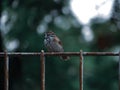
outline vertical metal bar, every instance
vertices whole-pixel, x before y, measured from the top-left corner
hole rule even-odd
[[[41,64],[40,63],[41,69],[41,89],[39,90],[45,90],[45,59],[44,52],[45,51],[41,50],[41,54],[40,58]]]
[[[82,50],[80,50],[80,68],[79,69],[80,73],[79,77],[80,75],[80,83],[79,81],[80,85],[80,90],[83,90],[83,57]]]
[[[4,52],[5,54],[5,60],[4,67],[5,75],[5,79],[4,90],[9,90],[9,58],[6,51]]]
[[[119,52],[119,90],[120,90],[120,50]]]

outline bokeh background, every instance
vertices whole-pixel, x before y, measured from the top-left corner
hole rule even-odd
[[[77,51],[77,52],[81,50],[89,52],[118,52],[120,49],[120,31],[119,26],[116,22],[116,18],[114,18],[112,12],[110,15],[103,17],[97,13],[96,15],[89,18],[89,13],[93,13],[85,10],[88,9],[80,9],[79,5],[76,10],[81,11],[79,14],[75,13],[70,0],[2,0],[0,4],[0,33],[0,52],[6,50],[10,52],[40,52],[42,49],[46,51],[43,43],[44,39],[44,33],[49,30],[54,31],[61,40],[64,46],[65,51],[73,52]],[[84,90],[118,90],[118,57],[102,56],[93,56],[89,57],[84,57]],[[59,57],[48,56],[46,59],[46,90],[79,90],[79,57],[73,57],[68,61],[65,62],[60,60]],[[10,90],[40,90],[40,57],[29,56],[31,57],[10,57]],[[4,63],[3,58],[0,58],[0,90],[3,90],[4,85],[4,76],[3,65]],[[106,2],[112,0],[108,0],[98,5],[95,10],[98,11]],[[85,22],[82,16],[82,19],[77,17],[82,14],[88,18]],[[115,2],[111,10],[115,11],[117,6]],[[86,8],[88,5],[89,1],[83,4]],[[120,13],[120,9],[117,12],[116,12]],[[115,1],[120,1],[118,0],[114,0]]]

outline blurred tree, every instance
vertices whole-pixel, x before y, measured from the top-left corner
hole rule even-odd
[[[1,57],[0,60],[0,90],[3,90],[4,88],[4,64],[3,57]],[[3,52],[3,41],[1,31],[0,29],[0,52]],[[0,16],[1,18],[2,6],[2,1],[0,0]],[[1,22],[0,25],[1,27]]]
[[[0,77],[0,89],[3,90],[4,88],[4,58],[2,57],[0,57],[0,74],[1,72]],[[0,33],[0,52],[3,52],[3,44],[2,40],[1,31]]]
[[[119,8],[120,4],[120,0],[115,0],[114,8],[113,13],[111,19],[111,21],[113,21],[117,28],[118,29],[120,30],[120,16],[119,18],[120,12],[120,6]]]
[[[75,18],[71,14],[71,12],[68,6],[68,0],[62,0],[64,1],[56,0],[46,0],[48,1],[42,0],[4,0],[2,3],[2,13],[1,18],[3,21],[1,24],[1,31],[3,34],[3,39],[5,49],[9,51],[34,52],[40,52],[42,48],[46,51],[43,44],[44,34],[47,30],[51,30],[55,32],[59,36],[63,43],[65,51],[78,51],[82,48],[83,51],[114,51],[119,49],[120,41],[119,43],[120,34],[118,28],[116,28],[114,24],[109,21],[102,23],[97,23],[91,22],[93,23],[92,27],[94,34],[94,38],[92,42],[87,42],[83,37],[81,31],[81,26]],[[114,90],[118,89],[117,86],[118,82],[117,73],[118,68],[117,67],[117,63],[114,58],[104,57],[96,57],[92,58],[85,58],[84,64],[85,81],[84,85],[85,90]],[[78,70],[79,64],[78,58],[71,58],[71,60],[67,62],[60,61],[58,57],[46,57],[46,90],[74,90],[79,88],[79,81],[78,83],[79,74]],[[31,57],[12,57],[10,63],[10,90],[39,90],[40,88],[40,61],[40,57],[35,57],[29,56]],[[2,81],[2,77],[0,80]],[[1,43],[2,46],[2,40]]]

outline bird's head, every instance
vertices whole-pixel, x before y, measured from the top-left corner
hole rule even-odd
[[[56,36],[54,32],[50,31],[49,31],[45,33],[45,38],[50,37],[55,37]]]

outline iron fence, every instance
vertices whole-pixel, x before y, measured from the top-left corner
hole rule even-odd
[[[4,90],[9,90],[9,56],[40,56],[40,63],[41,61],[40,65],[41,69],[40,68],[41,72],[41,86],[40,84],[41,90],[45,90],[45,56],[60,56],[64,55],[71,56],[79,56],[80,58],[80,63],[79,67],[80,65],[79,72],[80,75],[79,76],[80,90],[83,90],[83,57],[86,56],[119,56],[119,83],[120,81],[120,52],[82,52],[82,50],[79,51],[81,52],[44,52],[44,50],[41,50],[41,52],[9,52],[3,51],[5,52],[0,52],[0,57],[4,57],[5,61],[4,67],[5,69],[5,79],[4,77],[5,83]],[[119,85],[119,90],[120,90],[120,83]]]

